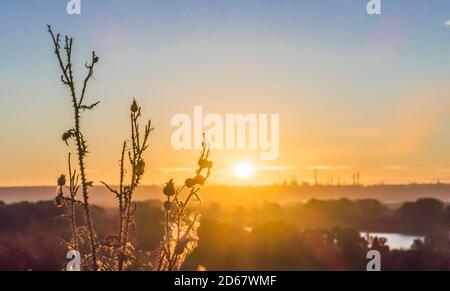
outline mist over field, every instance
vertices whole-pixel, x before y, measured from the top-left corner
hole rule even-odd
[[[436,199],[428,198],[414,199],[426,192],[442,198],[446,197],[449,185],[421,185],[350,187],[279,185],[268,187],[209,186],[204,190],[204,203],[195,207],[202,213],[198,247],[185,263],[183,270],[364,270],[367,262],[365,257],[368,249],[378,249],[383,255],[383,270],[447,270],[447,232],[450,220],[450,206]],[[0,203],[0,270],[60,270],[64,268],[65,249],[58,237],[68,239],[67,222],[58,217],[63,211],[55,206],[53,201],[47,202],[54,195],[52,187],[35,187],[31,188],[1,188],[0,199],[7,202]],[[146,186],[137,191],[136,230],[132,236],[136,247],[143,251],[152,251],[157,247],[159,238],[163,232],[164,211],[161,196],[162,187]],[[100,187],[96,187],[92,193],[93,212],[97,234],[104,235],[117,231],[116,218],[118,214],[114,198]],[[388,234],[411,238],[407,243],[387,240],[397,238]],[[368,198],[376,193],[392,203],[382,202]],[[341,198],[347,193],[353,193],[352,200]],[[399,243],[402,249],[390,247]],[[85,224],[80,216],[79,225]],[[362,233],[371,233],[370,237]],[[27,200],[35,202],[18,202]]]
[[[447,270],[447,240],[446,231],[450,215],[450,207],[436,200],[423,199],[413,203],[405,203],[394,209],[373,200],[361,200],[353,201],[342,199],[326,201],[314,200],[309,202],[280,205],[276,203],[265,203],[236,206],[222,206],[216,203],[199,207],[203,215],[199,232],[200,244],[185,264],[183,270],[196,270],[200,268],[211,270],[365,270],[367,249],[378,249],[383,255],[383,270]],[[65,220],[56,218],[61,212],[52,202],[24,203],[0,205],[0,270],[60,270],[64,268],[65,249],[58,237],[67,238],[71,235],[67,230]],[[155,248],[162,233],[163,210],[161,201],[137,202],[136,231],[133,241],[140,250],[150,251]],[[105,235],[118,229],[114,222],[118,210],[94,206],[92,211],[96,222],[95,227],[99,235]],[[425,237],[397,250],[389,247],[390,243],[376,233],[401,233]],[[373,233],[370,238],[359,233],[363,231]]]
[[[325,185],[299,185],[295,184],[261,186],[207,185],[204,189],[202,199],[205,203],[236,204],[243,204],[267,202],[285,203],[300,202],[305,202],[311,199],[338,199],[342,198],[355,199],[375,199],[387,204],[398,204],[407,201],[414,201],[422,197],[434,198],[446,202],[450,200],[450,184],[416,184],[394,185],[343,186]],[[50,200],[54,198],[56,188],[49,186],[39,187],[0,187],[0,200],[9,203],[25,201],[35,202],[43,200]],[[105,207],[113,207],[116,203],[114,197],[108,190],[101,186],[95,186],[92,191],[92,200],[94,204],[101,205]],[[141,186],[136,190],[136,201],[153,200],[162,200],[161,192],[162,186],[152,185],[154,186]]]

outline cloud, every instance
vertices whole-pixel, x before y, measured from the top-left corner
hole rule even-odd
[[[408,90],[396,99],[398,100],[390,104],[383,113],[383,117],[375,123],[370,124],[367,126],[354,129],[352,133],[368,146],[363,150],[374,157],[384,159],[388,157],[408,156],[417,159],[426,155],[438,145],[436,141],[446,134],[450,118],[448,111],[450,104],[450,100],[448,97],[450,93],[450,88],[447,84],[435,83],[433,82],[414,90]],[[388,164],[385,166],[393,166]]]
[[[412,171],[414,170],[419,171],[417,170],[426,171],[435,171],[448,172],[450,171],[450,167],[446,166],[435,166],[429,165],[415,166],[411,165],[407,166],[403,165],[385,165],[387,166],[382,166],[379,168],[383,170],[394,171]]]
[[[450,26],[450,18],[448,21],[447,19],[444,23],[445,26]]]
[[[410,170],[413,168],[409,166],[393,165],[388,165],[386,166],[379,167],[381,168],[379,169],[386,170],[399,171]]]
[[[291,166],[262,166],[257,168],[258,170],[267,171],[292,171],[296,169],[295,167]]]
[[[306,169],[309,170],[348,170],[350,167],[346,165],[331,166],[329,165],[318,165],[316,166],[311,166]]]
[[[159,171],[164,172],[190,172],[194,171],[193,169],[189,168],[159,168]]]

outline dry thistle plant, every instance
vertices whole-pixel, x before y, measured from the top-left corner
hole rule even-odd
[[[154,251],[153,260],[154,270],[161,271],[175,271],[180,270],[185,260],[197,246],[198,240],[198,232],[200,216],[199,212],[195,212],[189,208],[189,203],[193,201],[201,203],[199,192],[206,183],[210,176],[213,163],[208,160],[210,152],[209,146],[205,140],[202,142],[202,150],[198,162],[198,167],[195,173],[195,177],[187,179],[183,186],[176,188],[173,179],[168,182],[164,188],[163,192],[167,199],[164,205],[165,214],[164,229],[164,236],[157,250]]]
[[[95,65],[98,63],[99,59],[93,51],[90,63],[86,63],[87,74],[84,80],[81,93],[77,95],[73,72],[72,57],[73,39],[65,35],[63,42],[60,34],[54,34],[50,26],[48,26],[48,31],[51,35],[55,51],[59,66],[62,72],[61,81],[69,90],[72,101],[72,105],[74,112],[74,127],[63,134],[62,138],[68,146],[69,140],[74,140],[76,146],[78,162],[78,173],[70,169],[71,185],[70,197],[65,197],[62,190],[65,183],[65,178],[61,177],[58,182],[59,187],[58,194],[56,201],[57,205],[67,205],[64,207],[70,207],[70,213],[69,217],[72,223],[73,229],[73,238],[71,244],[75,246],[79,244],[77,241],[87,234],[90,246],[89,255],[85,259],[92,262],[92,270],[98,270],[96,237],[91,217],[89,199],[89,188],[93,187],[93,182],[89,181],[86,174],[85,165],[85,158],[88,153],[86,141],[84,138],[81,127],[81,113],[87,110],[91,110],[99,104],[98,102],[88,105],[84,104],[84,100],[88,83],[93,77]],[[75,203],[80,204],[83,208],[87,229],[81,227],[76,229],[75,218],[75,211],[71,211],[74,207]],[[81,188],[83,201],[76,201],[76,195],[80,187]],[[77,185],[79,177],[81,184]],[[69,202],[70,206],[65,202]]]
[[[197,231],[199,227],[200,216],[198,212],[194,213],[190,206],[193,201],[201,202],[199,192],[209,178],[213,164],[209,159],[209,146],[204,140],[195,176],[186,180],[183,186],[176,188],[173,179],[168,182],[163,191],[167,199],[164,205],[165,216],[164,223],[164,235],[158,248],[151,253],[135,250],[130,235],[132,231],[136,232],[134,217],[136,206],[133,199],[134,193],[140,183],[145,172],[145,162],[143,156],[149,145],[149,134],[154,130],[149,120],[141,134],[139,120],[141,116],[141,108],[134,99],[130,111],[131,137],[123,143],[120,161],[120,179],[117,187],[111,186],[104,182],[100,182],[118,199],[119,221],[117,234],[109,235],[102,239],[98,239],[94,229],[90,211],[89,196],[89,189],[93,186],[93,182],[88,181],[86,173],[85,158],[88,153],[86,143],[81,130],[81,113],[87,110],[93,110],[100,102],[87,105],[83,103],[89,81],[93,78],[94,68],[99,59],[93,51],[91,63],[85,65],[88,71],[83,83],[81,94],[77,96],[73,73],[72,56],[73,39],[65,35],[63,48],[60,34],[54,34],[49,25],[47,30],[51,35],[59,65],[62,72],[61,81],[69,89],[74,113],[74,127],[63,134],[62,139],[68,146],[71,139],[76,147],[78,162],[78,169],[73,169],[70,152],[68,158],[69,185],[66,185],[66,175],[61,175],[58,180],[57,194],[55,200],[56,205],[66,210],[63,216],[70,221],[71,239],[63,242],[69,250],[77,250],[84,255],[82,263],[83,270],[104,271],[149,270],[168,271],[179,270],[189,254],[196,248],[198,240]],[[76,211],[80,206],[83,212],[86,226],[77,226]],[[82,200],[77,198],[80,188],[82,193]]]
[[[61,175],[58,179],[58,186],[57,195],[55,199],[55,202],[58,207],[64,207],[65,211],[64,217],[68,218],[70,220],[71,232],[71,242],[63,241],[69,249],[74,250],[79,250],[78,243],[79,230],[76,221],[76,212],[75,208],[77,204],[82,204],[81,202],[76,200],[76,198],[79,188],[79,176],[75,170],[72,171],[71,160],[71,155],[69,152],[68,159],[68,167],[70,179],[69,185],[67,188],[69,192],[69,196],[64,196],[64,192],[63,188],[66,184],[66,175]]]
[[[145,171],[145,162],[143,158],[143,154],[148,148],[148,139],[150,134],[153,130],[150,120],[145,127],[143,136],[141,136],[140,129],[138,121],[141,115],[141,108],[134,99],[130,110],[131,112],[130,118],[131,122],[131,139],[129,142],[125,141],[122,148],[120,163],[120,179],[118,189],[115,189],[104,182],[102,182],[108,190],[114,194],[118,200],[119,216],[119,230],[117,236],[111,236],[108,238],[109,244],[104,246],[112,248],[109,254],[113,254],[113,265],[109,266],[110,269],[121,271],[129,268],[133,266],[143,270],[150,268],[146,262],[138,258],[134,253],[134,248],[130,241],[130,230],[134,225],[134,214],[136,207],[133,201],[133,195],[135,190],[139,185]],[[130,181],[126,183],[126,156],[130,167]]]

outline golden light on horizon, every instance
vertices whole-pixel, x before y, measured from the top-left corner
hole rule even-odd
[[[242,179],[247,179],[251,177],[253,175],[254,171],[254,167],[250,164],[247,162],[242,162],[238,164],[237,164],[234,169],[234,172],[236,176]]]

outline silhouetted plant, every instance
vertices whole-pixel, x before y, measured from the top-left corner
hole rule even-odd
[[[145,127],[143,136],[141,136],[138,120],[141,116],[141,109],[135,99],[130,109],[131,131],[131,139],[129,142],[125,141],[122,148],[120,163],[120,175],[119,188],[115,189],[104,182],[101,182],[117,197],[119,206],[119,228],[116,247],[117,257],[117,266],[113,266],[115,270],[121,271],[124,270],[124,263],[127,263],[128,267],[133,262],[139,262],[137,258],[133,254],[134,247],[130,244],[129,235],[131,226],[134,225],[134,219],[135,205],[133,201],[133,195],[135,190],[139,185],[145,170],[145,162],[143,156],[144,152],[148,149],[148,141],[150,133],[154,130],[149,120]],[[131,171],[129,184],[125,182],[126,174],[126,156],[127,156]],[[148,267],[145,262],[140,262],[142,269]]]
[[[197,247],[198,239],[198,233],[200,214],[189,208],[189,204],[193,199],[197,202],[201,202],[199,192],[205,184],[210,176],[213,163],[208,160],[210,152],[208,145],[205,140],[202,144],[202,150],[198,162],[198,167],[193,178],[188,178],[183,186],[176,188],[172,178],[166,185],[163,192],[167,199],[164,205],[165,214],[164,231],[164,237],[155,253],[156,263],[155,270],[162,271],[170,271],[179,270],[190,253]]]
[[[71,159],[71,155],[69,152],[68,159],[68,166],[70,182],[67,188],[69,192],[69,196],[64,196],[64,186],[66,186],[66,176],[62,175],[59,177],[57,182],[58,186],[57,195],[55,199],[55,202],[58,207],[64,207],[65,211],[64,217],[68,218],[70,220],[71,232],[72,238],[70,242],[65,242],[66,246],[70,249],[75,250],[79,250],[78,242],[79,238],[79,233],[80,229],[78,229],[76,221],[76,213],[75,208],[77,204],[84,204],[76,199],[78,191],[80,187],[79,182],[79,176],[76,170],[72,170]]]
[[[72,101],[72,105],[74,112],[74,127],[65,132],[62,137],[63,141],[68,145],[69,140],[74,139],[77,150],[79,172],[79,176],[81,180],[81,188],[83,197],[83,201],[79,201],[83,209],[86,221],[90,247],[90,256],[89,258],[92,262],[92,270],[98,270],[96,236],[94,230],[90,212],[89,195],[89,188],[93,186],[93,182],[89,181],[86,174],[85,166],[85,158],[88,153],[86,141],[83,135],[81,127],[81,113],[85,111],[94,109],[99,103],[98,102],[88,105],[84,103],[88,82],[93,78],[95,65],[98,63],[99,59],[93,50],[91,60],[85,66],[88,72],[84,80],[80,95],[77,94],[74,78],[72,59],[73,38],[65,36],[62,43],[60,33],[55,35],[49,24],[48,29],[52,39],[58,63],[62,72],[61,81],[69,90]],[[60,192],[56,200],[66,200]],[[78,240],[74,237],[74,244]],[[63,183],[59,183],[60,188]],[[65,54],[65,60],[63,57]]]
[[[184,185],[176,189],[172,179],[163,190],[168,200],[164,203],[165,215],[164,227],[165,233],[159,248],[152,253],[136,251],[130,239],[131,229],[135,229],[134,216],[136,209],[136,205],[133,199],[134,192],[140,184],[145,171],[144,152],[148,149],[150,133],[154,130],[150,120],[146,124],[143,134],[140,130],[139,120],[141,116],[141,108],[134,99],[130,109],[131,138],[123,143],[120,162],[120,180],[117,188],[101,182],[107,189],[115,195],[118,201],[119,217],[119,226],[117,234],[98,239],[94,230],[90,212],[89,197],[89,188],[93,186],[93,182],[88,181],[85,168],[85,158],[88,152],[85,140],[80,125],[82,111],[95,109],[99,102],[88,105],[83,104],[88,82],[93,76],[95,64],[100,60],[93,51],[91,63],[86,65],[88,72],[83,84],[81,95],[77,96],[74,80],[72,66],[72,51],[73,39],[66,36],[64,43],[65,60],[62,56],[60,34],[54,34],[49,25],[48,30],[52,38],[58,62],[62,71],[61,81],[69,90],[72,100],[72,106],[74,110],[74,127],[63,134],[62,139],[67,145],[72,138],[75,142],[78,160],[78,170],[72,168],[70,152],[68,157],[69,179],[69,185],[66,187],[66,175],[61,175],[58,180],[58,187],[55,202],[58,207],[64,208],[65,212],[63,216],[69,219],[72,239],[64,242],[68,249],[84,251],[86,242],[90,243],[89,255],[85,255],[82,263],[83,269],[108,271],[139,270],[179,270],[187,257],[196,247],[198,239],[197,230],[199,226],[199,213],[195,213],[188,207],[192,200],[200,201],[199,192],[209,178],[213,164],[209,159],[209,147],[204,140],[195,177],[187,179]],[[87,226],[77,226],[76,209],[77,205],[82,206]],[[77,193],[81,188],[83,197],[82,201],[77,199]],[[65,195],[64,189],[68,190],[69,194]],[[156,256],[157,260],[152,262]]]

